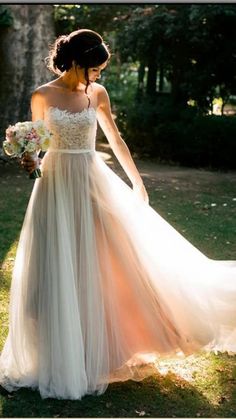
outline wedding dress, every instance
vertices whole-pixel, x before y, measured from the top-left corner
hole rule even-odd
[[[151,359],[157,359],[158,369],[158,357],[171,357],[180,354],[188,355],[200,349],[236,352],[236,263],[210,260],[191,244],[146,203],[141,201],[128,185],[119,178],[105,163],[95,149],[96,124],[96,111],[93,107],[74,113],[51,106],[47,113],[46,122],[53,135],[51,145],[42,162],[42,178],[36,180],[24,220],[16,256],[11,288],[9,333],[0,358],[0,384],[10,391],[23,387],[39,389],[41,396],[66,399],[79,399],[86,394],[102,394],[110,382],[130,379],[139,380],[153,372]]]

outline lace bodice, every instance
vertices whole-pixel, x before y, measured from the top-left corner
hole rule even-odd
[[[96,118],[96,111],[94,107],[84,109],[83,111],[74,113],[51,106],[48,109],[46,115],[46,122],[49,129],[53,134],[50,145],[50,149],[95,149],[95,142],[97,125]]]

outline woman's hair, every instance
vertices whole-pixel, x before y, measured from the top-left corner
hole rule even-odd
[[[88,87],[89,82],[88,75],[88,68],[96,67],[107,61],[110,57],[110,53],[108,48],[103,41],[102,37],[97,33],[88,29],[80,29],[75,31],[74,31],[68,35],[63,35],[58,37],[52,47],[47,58],[47,67],[53,72],[58,75],[65,71],[70,70],[74,64],[79,66],[85,69],[85,76]]]

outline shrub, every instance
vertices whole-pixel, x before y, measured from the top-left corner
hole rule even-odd
[[[159,98],[157,101],[143,100],[138,103],[134,103],[125,109],[120,109],[118,116],[118,124],[124,138],[132,151],[137,153],[140,157],[144,155],[157,158],[161,161],[172,162],[185,166],[196,167],[209,167],[215,169],[236,169],[236,140],[235,136],[236,132],[236,116],[198,115],[194,109],[190,107],[186,109],[175,108],[168,99]]]

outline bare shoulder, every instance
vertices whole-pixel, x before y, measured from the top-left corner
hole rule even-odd
[[[57,88],[57,80],[52,80],[52,81],[39,86],[32,92],[31,101],[31,108],[36,107],[45,110],[47,109],[48,105],[51,101],[51,99],[54,95],[55,89],[56,86]]]
[[[31,109],[34,106],[44,106],[45,100],[45,96],[42,91],[38,88],[32,93],[31,98]]]
[[[53,81],[46,83],[38,87],[33,91],[32,96],[34,96],[38,98],[42,98],[47,96],[50,92],[54,86],[56,80],[53,80]]]
[[[95,82],[93,85],[94,87],[94,91],[99,95],[106,95],[107,93],[107,92],[106,88],[102,85],[98,83]]]
[[[39,104],[44,105],[46,99],[47,93],[47,86],[45,85],[41,85],[43,86],[40,86],[33,91],[31,97],[31,103],[33,104],[35,103]]]
[[[109,96],[107,91],[105,87],[102,85],[98,83],[94,83],[94,90],[96,94],[97,97],[97,101],[98,107],[103,106],[101,105],[105,104],[109,103]]]

